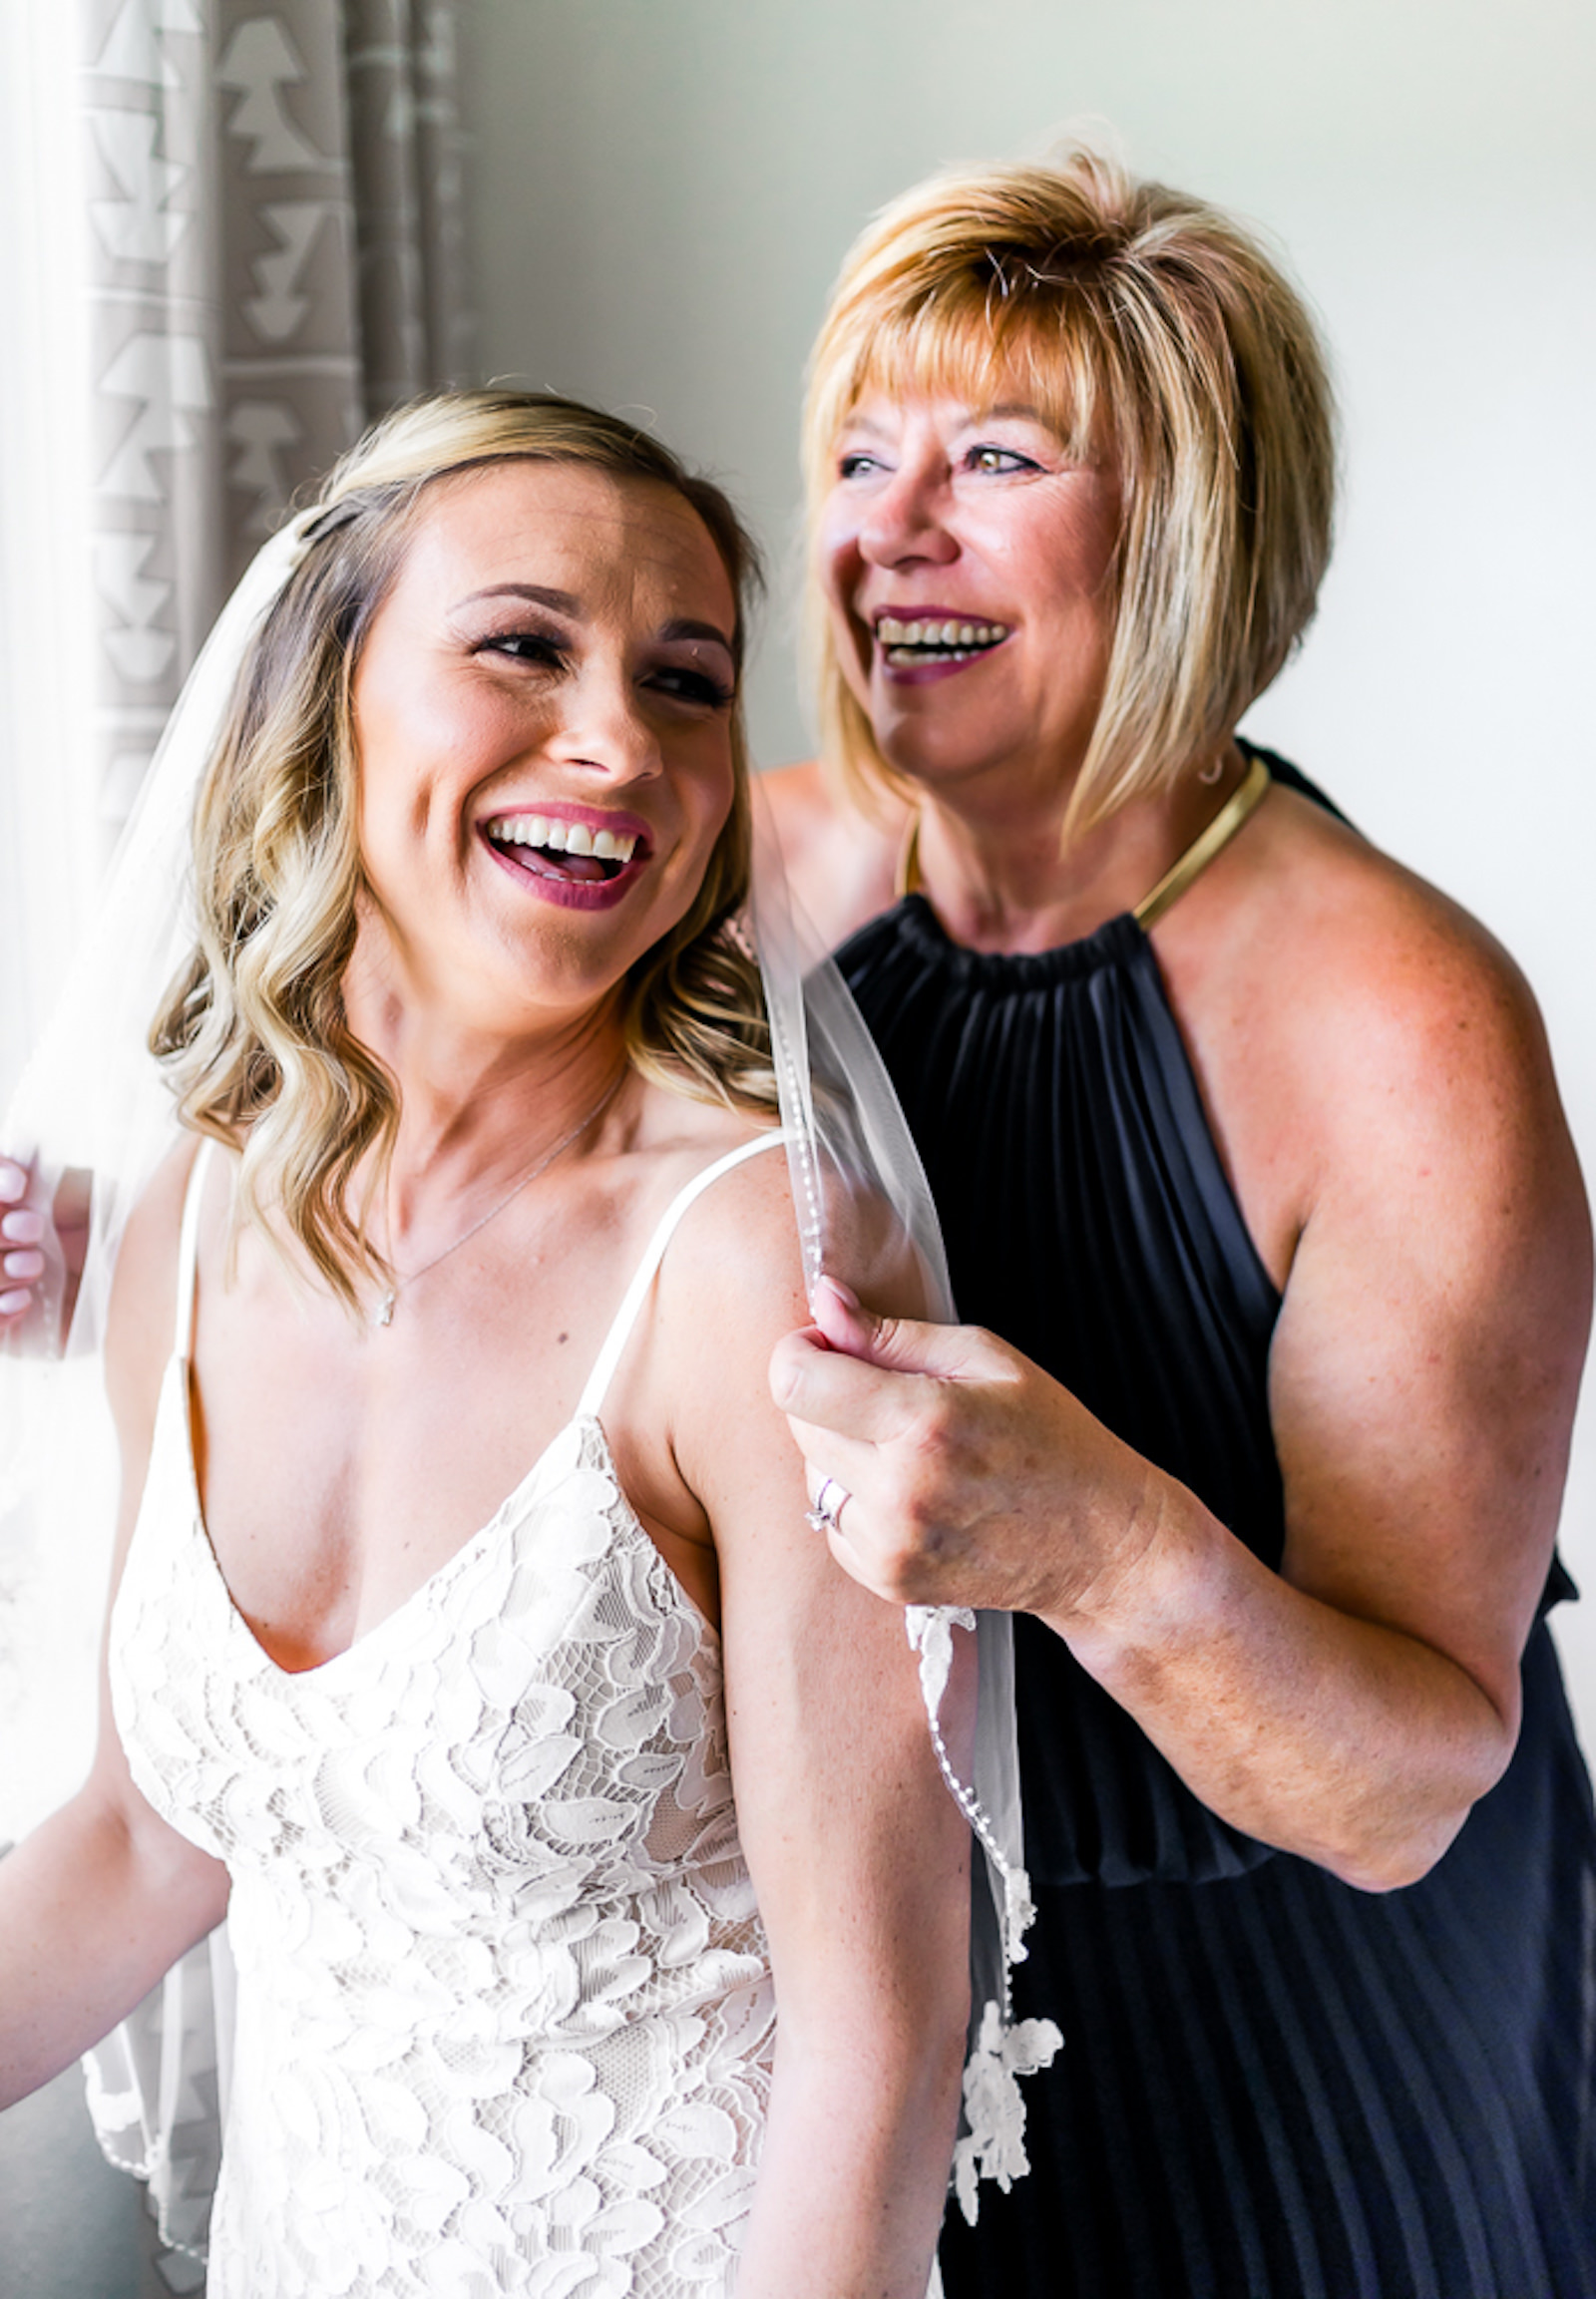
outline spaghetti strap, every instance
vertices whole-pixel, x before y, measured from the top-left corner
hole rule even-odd
[[[742,1144],[698,1173],[673,1199],[655,1229],[621,1301],[613,1321],[591,1371],[576,1410],[578,1418],[597,1416],[640,1310],[676,1226],[691,1204],[724,1174],[754,1156],[788,1139],[786,1132],[778,1128]]]
[[[1242,781],[1219,812],[1130,914],[1145,933],[1163,916],[1236,835],[1269,790],[1272,778],[1264,759],[1255,752]]]
[[[199,1222],[204,1182],[214,1144],[209,1136],[201,1140],[193,1165],[186,1190],[179,1250],[174,1345],[174,1354],[187,1361],[191,1353],[195,1308]]]

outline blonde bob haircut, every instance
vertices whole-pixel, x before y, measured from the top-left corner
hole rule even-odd
[[[734,646],[740,672],[748,595],[759,577],[755,550],[724,494],[631,424],[557,397],[492,389],[439,394],[404,407],[375,426],[335,467],[306,522],[306,548],[244,656],[222,732],[198,791],[194,840],[198,940],[152,1026],[150,1045],[169,1070],[184,1122],[241,1152],[237,1210],[277,1240],[285,1230],[340,1301],[357,1312],[361,1281],[391,1277],[365,1233],[365,1215],[391,1152],[399,1117],[397,1082],[347,1025],[342,992],[365,883],[358,845],[352,680],[374,617],[391,587],[432,489],[456,475],[513,458],[575,464],[673,491],[700,517],[729,575],[738,607]],[[757,965],[729,925],[747,896],[750,862],[749,769],[740,703],[731,721],[735,797],[695,899],[677,927],[635,963],[621,993],[626,1054],[637,1071],[690,1096],[766,1115],[777,1101]]]
[[[812,529],[833,482],[836,440],[862,395],[950,394],[976,411],[1016,400],[1033,408],[1071,456],[1115,462],[1124,506],[1112,581],[1115,621],[1102,699],[1064,828],[1072,836],[1217,756],[1244,711],[1280,670],[1311,617],[1331,545],[1336,453],[1334,408],[1325,355],[1303,300],[1260,244],[1225,214],[1080,149],[1055,166],[1009,165],[944,174],[911,191],[873,220],[845,260],[813,353],[803,436]],[[912,800],[915,794],[879,751],[866,713],[847,685],[812,550],[807,632],[818,681],[824,747],[859,803],[884,787]]]

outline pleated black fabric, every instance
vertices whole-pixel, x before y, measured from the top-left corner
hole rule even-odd
[[[1405,1891],[1368,1896],[1225,1825],[1195,1798],[1137,1727],[1039,1624],[1017,1621],[1016,1662],[1028,1857],[1039,1914],[1015,1991],[1019,2012],[1056,2018],[1066,2039],[1051,2072],[1026,2084],[1031,2174],[1007,2196],[987,2192],[976,2231],[951,2215],[942,2254],[950,2299],[1596,2299],[1596,1817],[1547,1629],[1537,1626],[1524,1661],[1524,1724],[1512,1766],[1429,1876]],[[1148,940],[1127,916],[1080,943],[1034,957],[976,955],[950,943],[927,904],[913,896],[847,944],[840,960],[901,1093],[941,1210],[961,1316],[992,1328],[1057,1375],[1112,1429],[1191,1488],[1265,1563],[1279,1565],[1285,1522],[1265,1389],[1277,1301],[1223,1172]],[[1272,756],[1276,779],[1320,795]],[[1546,1602],[1572,1589],[1558,1567]]]

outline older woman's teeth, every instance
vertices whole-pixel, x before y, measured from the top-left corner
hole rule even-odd
[[[533,815],[515,815],[495,818],[486,825],[487,835],[497,843],[541,848],[545,850],[624,864],[630,861],[638,842],[635,834],[592,830],[586,825]]]
[[[876,638],[894,667],[952,660],[957,661],[988,650],[1009,635],[1010,626],[940,618],[907,620],[885,615],[876,626]]]

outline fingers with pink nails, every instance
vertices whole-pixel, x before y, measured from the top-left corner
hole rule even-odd
[[[41,1208],[26,1204],[31,1179],[27,1169],[10,1158],[0,1157],[0,1321],[13,1321],[27,1312],[36,1299],[35,1289],[47,1266],[41,1247],[46,1235],[47,1216]]]

